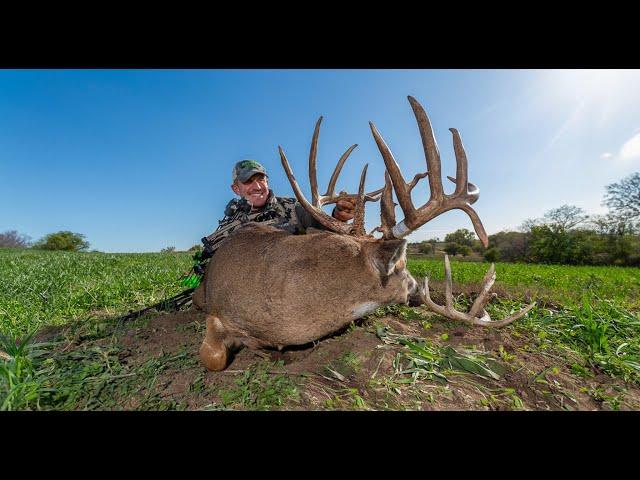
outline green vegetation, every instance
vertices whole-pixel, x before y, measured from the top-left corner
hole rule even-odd
[[[504,287],[521,296],[527,291],[532,297],[562,304],[581,304],[583,293],[593,292],[599,298],[611,300],[621,306],[632,309],[640,308],[640,268],[605,266],[578,266],[496,263],[496,272],[497,276],[496,287]],[[461,262],[451,261],[452,277],[454,283],[463,284],[477,283],[481,281],[489,265],[481,262]],[[421,277],[427,276],[431,279],[444,280],[444,263],[442,259],[410,259],[407,267],[413,275]]]
[[[84,241],[85,236],[81,234],[68,231],[58,231],[60,232],[52,233],[47,235],[37,242],[34,246],[35,249],[48,250],[77,251],[83,251],[88,249],[90,245],[85,239]]]
[[[23,335],[43,325],[61,325],[75,319],[84,319],[94,316],[104,316],[113,317],[151,305],[176,294],[185,288],[179,285],[182,274],[190,269],[192,263],[190,253],[166,254],[118,254],[42,251],[23,249],[0,249],[0,325],[3,332],[9,331],[16,335]]]
[[[269,362],[262,362],[250,368],[246,369],[239,378],[235,380],[234,388],[220,391],[221,402],[218,408],[225,409],[270,410],[281,407],[288,401],[296,401],[298,397],[298,390],[295,383],[285,373],[281,374],[271,372],[272,369],[282,369],[282,362],[277,362],[273,365]]]
[[[0,365],[0,410],[105,410],[131,408],[142,410],[171,410],[184,408],[183,406],[160,395],[159,376],[169,368],[180,369],[198,367],[198,359],[184,348],[175,353],[164,353],[150,358],[138,365],[131,365],[121,360],[125,357],[122,346],[118,344],[114,325],[108,321],[91,321],[77,324],[51,342],[33,344],[29,342],[30,335],[22,339],[9,335],[0,335],[0,349],[5,351],[8,357]],[[69,348],[81,340],[81,344],[71,349]],[[136,324],[144,323],[143,319]]]

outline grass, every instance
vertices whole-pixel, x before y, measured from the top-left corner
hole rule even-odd
[[[582,303],[583,293],[593,293],[599,298],[610,300],[621,306],[634,310],[640,309],[640,268],[605,266],[576,266],[496,263],[497,285],[521,292],[527,290],[536,298],[544,298],[560,304],[578,305]],[[468,262],[451,260],[453,283],[466,284],[481,281],[489,266],[487,262]],[[444,280],[444,260],[408,258],[408,269],[413,275],[421,277],[427,276],[436,280]]]
[[[190,269],[192,262],[188,253],[160,254],[150,253],[136,254],[79,253],[10,249],[0,249],[0,329],[18,335],[23,335],[43,325],[61,325],[73,320],[95,316],[117,316],[158,302],[185,289],[179,285],[181,274]]]
[[[235,380],[234,388],[221,390],[218,394],[221,400],[217,408],[222,409],[263,410],[272,410],[283,406],[288,402],[296,402],[299,398],[299,393],[296,384],[285,374],[274,374],[269,371],[275,368],[282,368],[282,362],[273,363],[265,361],[245,370],[239,378]]]
[[[181,369],[199,367],[198,359],[185,349],[172,353],[164,353],[150,358],[138,365],[130,365],[122,361],[124,356],[116,336],[117,325],[108,320],[94,320],[78,324],[46,343],[31,343],[32,334],[21,338],[10,335],[0,335],[0,348],[6,352],[9,358],[0,363],[0,410],[120,410],[124,408],[142,410],[169,410],[180,409],[184,406],[161,396],[162,386],[159,382],[160,375],[168,369]],[[130,323],[132,327],[149,319],[142,318]]]

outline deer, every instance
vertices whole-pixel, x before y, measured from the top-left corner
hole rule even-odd
[[[368,163],[361,172],[358,194],[334,193],[337,179],[352,147],[338,161],[325,194],[318,194],[316,171],[317,146],[321,117],[316,124],[309,156],[310,202],[304,197],[282,148],[278,147],[282,165],[298,201],[325,229],[309,229],[305,235],[295,235],[268,225],[250,222],[239,228],[223,242],[209,263],[202,281],[193,297],[193,304],[207,313],[205,335],[199,351],[200,361],[210,371],[225,370],[233,352],[244,347],[256,350],[304,345],[325,338],[383,306],[408,303],[412,299],[445,318],[483,327],[503,327],[524,316],[535,306],[535,302],[499,322],[492,320],[484,307],[496,296],[490,290],[496,278],[495,265],[491,264],[482,282],[482,289],[467,313],[453,307],[452,280],[449,258],[445,255],[445,304],[440,306],[431,300],[428,278],[418,281],[407,270],[407,236],[434,218],[452,209],[460,209],[468,215],[483,246],[488,247],[488,237],[478,215],[471,206],[479,197],[479,188],[468,180],[467,157],[458,130],[451,128],[456,162],[456,177],[446,177],[456,185],[453,194],[445,194],[441,177],[441,159],[429,118],[417,99],[408,96],[421,136],[428,171],[416,174],[411,182],[406,182],[392,153],[373,123],[368,123],[385,165],[385,187],[365,194],[364,188]],[[324,212],[321,208],[347,196],[356,204],[352,223],[342,223]],[[380,225],[367,234],[364,227],[365,202],[380,202]],[[416,209],[411,198],[412,189],[424,178],[429,178],[430,197],[424,205]],[[398,224],[395,218],[394,191],[404,217]]]

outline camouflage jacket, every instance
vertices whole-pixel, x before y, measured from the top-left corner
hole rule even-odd
[[[264,206],[258,210],[252,212],[251,204],[244,199],[233,199],[226,206],[223,219],[219,221],[219,226],[211,235],[202,238],[204,249],[202,256],[203,260],[211,257],[215,251],[228,236],[238,227],[248,222],[258,222],[271,225],[277,228],[283,229],[295,234],[304,234],[306,229],[311,227],[320,229],[324,227],[315,220],[294,198],[276,197],[271,190],[268,199]]]

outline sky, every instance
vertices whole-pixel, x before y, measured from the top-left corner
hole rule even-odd
[[[344,168],[336,189],[356,192],[361,168],[368,162],[367,191],[383,186],[384,165],[367,123],[372,120],[387,143],[407,180],[427,169],[420,137],[407,95],[417,98],[429,115],[440,151],[446,194],[455,188],[444,176],[456,174],[450,127],[459,130],[469,161],[469,181],[480,187],[480,198],[474,205],[488,233],[517,229],[525,219],[541,217],[549,210],[565,204],[578,206],[590,214],[606,213],[602,203],[606,186],[640,170],[640,70],[241,70],[0,70],[0,232],[15,230],[36,240],[49,233],[66,230],[84,234],[92,249],[107,252],[149,252],[172,246],[184,251],[215,230],[227,202],[232,199],[231,169],[238,160],[252,158],[266,166],[272,190],[279,196],[294,196],[277,154],[281,145],[304,192],[310,198],[308,176],[309,147],[316,120],[324,116],[318,144],[318,184],[322,193],[340,155],[352,144],[358,144]],[[474,229],[466,214],[455,209],[440,216],[407,237],[410,242],[441,237],[460,228]],[[367,203],[366,226],[368,231],[379,225],[379,204]],[[429,191],[426,179],[413,190],[416,207],[428,201]]]

